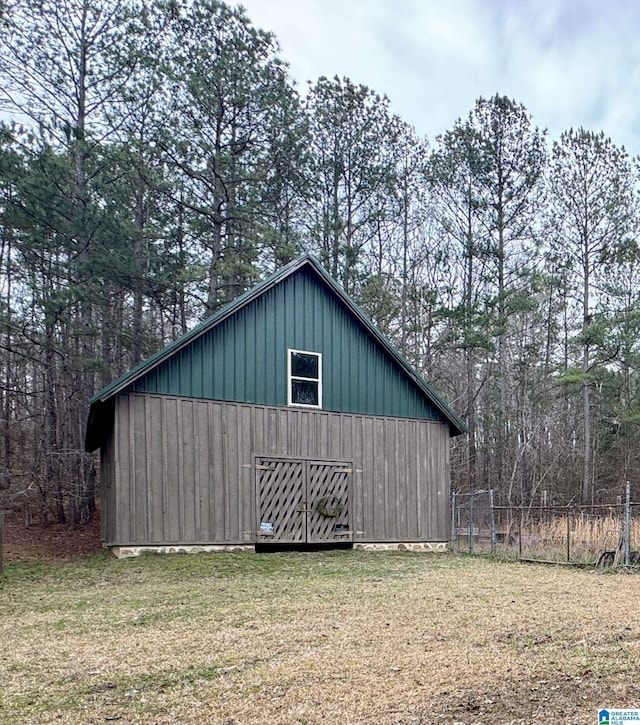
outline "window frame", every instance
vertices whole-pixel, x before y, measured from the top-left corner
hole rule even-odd
[[[287,406],[293,406],[314,409],[322,409],[322,353],[316,351],[312,351],[290,348],[287,351]],[[292,375],[292,360],[293,354],[298,354],[314,356],[317,360],[318,378],[313,378]],[[318,387],[318,404],[299,403],[293,401],[293,381],[300,381],[317,383]]]

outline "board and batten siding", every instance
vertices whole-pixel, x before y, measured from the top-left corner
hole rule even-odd
[[[255,456],[270,456],[353,462],[354,542],[447,541],[449,524],[449,427],[435,421],[308,410],[139,393],[117,395],[113,434],[102,447],[103,490],[111,524],[103,533],[106,545],[206,544],[211,543],[237,544],[255,542]]]
[[[114,429],[111,428],[110,433],[105,439],[101,448],[100,487],[100,494],[101,514],[100,518],[101,536],[102,541],[109,541],[113,539],[116,533],[115,509],[116,493],[115,483],[116,467],[116,461],[114,437]]]
[[[270,290],[209,330],[134,381],[131,388],[137,392],[240,402],[271,406],[287,406],[287,350],[293,349],[322,353],[323,408],[332,411],[444,421],[445,417],[375,336],[355,320],[348,308],[320,282],[315,274],[301,271]]]

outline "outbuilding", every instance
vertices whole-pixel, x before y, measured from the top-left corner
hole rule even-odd
[[[87,451],[101,450],[101,522],[103,542],[122,556],[146,550],[173,551],[285,545],[404,545],[417,548],[444,548],[449,537],[449,438],[465,431],[464,424],[409,364],[313,257],[306,254],[279,271],[97,393],[92,400],[86,434]]]

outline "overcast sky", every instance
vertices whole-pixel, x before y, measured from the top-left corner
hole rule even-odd
[[[548,129],[552,139],[571,126],[606,132],[617,145],[624,145],[631,154],[640,154],[640,0],[243,0],[242,4],[255,26],[274,32],[281,46],[281,55],[290,65],[291,74],[303,91],[307,80],[315,81],[319,76],[345,76],[391,98],[392,110],[431,140],[451,127],[456,119],[466,117],[479,96],[488,97],[500,92],[524,104],[538,126]]]

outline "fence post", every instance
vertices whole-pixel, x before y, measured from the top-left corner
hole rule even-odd
[[[518,510],[518,556],[520,560],[522,557],[522,528],[523,510],[521,505]]]
[[[630,549],[631,527],[631,489],[630,482],[627,480],[626,487],[625,516],[624,531],[624,556],[625,566],[629,568],[630,562]]]
[[[4,511],[0,510],[0,574],[3,569],[3,540],[4,518]]]
[[[455,552],[456,548],[457,533],[456,528],[456,494],[452,492],[451,501],[451,523],[450,542],[451,550]]]
[[[469,553],[473,555],[473,510],[474,496],[473,492],[470,497],[469,513],[468,530],[468,535]]]
[[[494,505],[494,490],[489,488],[490,519],[490,540],[491,554],[496,554],[496,537],[495,528]]]
[[[566,551],[566,561],[570,563],[570,533],[571,513],[569,508],[567,511],[567,529],[566,534],[567,532]]]

